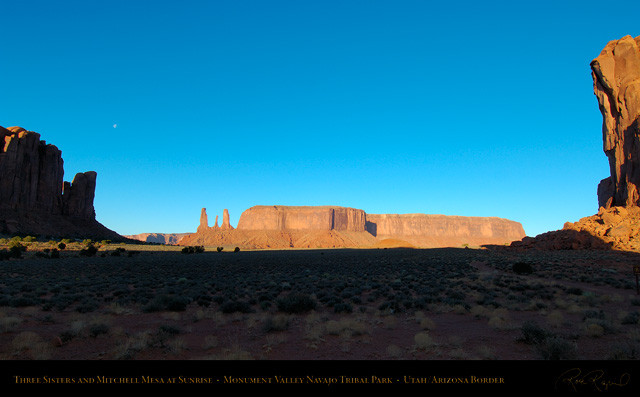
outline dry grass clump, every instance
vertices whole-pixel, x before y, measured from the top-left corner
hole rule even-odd
[[[387,346],[386,351],[388,357],[393,359],[397,359],[401,358],[403,354],[403,350],[398,346],[394,344],[390,344],[392,345]]]
[[[547,322],[547,323],[550,327],[557,328],[561,327],[564,323],[564,316],[561,311],[557,310],[554,310],[548,314],[546,318]]]
[[[488,324],[491,328],[498,329],[507,329],[510,325],[510,319],[509,314],[507,309],[502,308],[494,309],[490,316]]]
[[[46,342],[36,333],[32,331],[24,331],[15,336],[10,345],[10,354],[16,358],[40,360],[45,360],[50,359],[53,353],[53,348],[52,344]]]
[[[270,314],[266,314],[262,320],[262,330],[265,332],[283,331],[288,329],[292,320],[292,315],[282,313],[278,313],[274,315]]]
[[[367,327],[365,323],[353,318],[346,317],[339,320],[330,320],[325,324],[325,328],[327,333],[332,335],[353,336],[357,336],[362,335],[368,333]]]
[[[205,335],[202,345],[202,349],[205,350],[209,350],[214,348],[218,346],[218,340],[217,336],[213,335],[207,335],[206,337]]]
[[[8,316],[3,313],[0,313],[0,330],[2,330],[2,332],[7,332],[15,330],[22,321],[22,319],[14,316]]]
[[[117,360],[122,359],[132,359],[138,353],[143,351],[152,346],[153,334],[151,331],[142,331],[126,338],[122,343],[116,346],[113,353],[113,358]]]
[[[586,325],[585,329],[588,336],[593,337],[599,337],[603,335],[604,335],[605,331],[604,327],[596,323],[591,323],[587,325]]]
[[[419,350],[428,350],[435,346],[435,344],[432,337],[430,336],[428,332],[418,332],[414,337],[415,348]]]

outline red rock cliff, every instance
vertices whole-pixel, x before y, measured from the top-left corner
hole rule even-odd
[[[594,90],[603,119],[602,133],[603,137],[603,149],[609,160],[611,175],[600,182],[598,189],[598,201],[600,207],[640,205],[640,194],[638,190],[640,185],[640,58],[640,37],[627,36],[617,40],[609,42],[598,56],[591,63]]]
[[[404,240],[418,246],[428,247],[433,246],[459,246],[463,244],[475,245],[490,244],[503,244],[522,239],[525,235],[524,229],[520,223],[505,219],[494,217],[472,217],[423,214],[367,214],[367,230],[379,239],[391,238]]]
[[[64,172],[61,151],[55,146],[40,139],[40,134],[18,127],[0,128],[0,138],[4,141],[0,153],[0,233],[37,234],[70,237],[78,236],[87,237],[122,238],[114,232],[106,228],[95,220],[94,199],[97,173],[93,171],[77,174],[72,183],[63,181]]]
[[[365,232],[366,213],[362,210],[336,206],[255,206],[243,211],[237,226],[238,230],[276,230],[280,231],[287,230],[297,231],[320,230],[350,231]]]

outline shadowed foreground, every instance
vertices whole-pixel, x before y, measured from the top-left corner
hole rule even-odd
[[[638,327],[640,308],[632,267],[640,262],[637,254],[614,251],[526,251],[475,249],[409,249],[276,251],[180,253],[176,247],[161,247],[165,252],[142,246],[103,246],[94,257],[80,256],[77,252],[63,251],[59,259],[38,258],[27,250],[24,259],[1,261],[0,332],[0,356],[4,359],[136,359],[241,359],[270,360],[293,359],[499,359],[534,360],[543,359],[636,359],[640,341]]]

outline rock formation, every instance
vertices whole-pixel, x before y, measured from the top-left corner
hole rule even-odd
[[[4,144],[0,153],[0,233],[9,234],[36,234],[48,236],[73,237],[101,237],[114,239],[122,237],[97,222],[93,205],[97,174],[92,171],[77,174],[71,183],[63,181],[64,172],[61,151],[55,146],[40,139],[40,134],[18,127],[0,128],[0,136],[3,140]]]
[[[379,239],[398,239],[403,240],[415,246],[426,247],[459,246],[464,244],[474,246],[489,244],[502,244],[525,238],[525,231],[520,223],[505,219],[494,217],[472,217],[420,214],[367,214],[367,230]]]
[[[602,131],[603,149],[608,159],[611,175],[600,182],[597,188],[597,194],[599,209],[597,214],[583,218],[574,223],[567,222],[561,230],[548,232],[535,237],[527,237],[510,245],[517,249],[611,249],[640,252],[640,149],[640,37],[626,36],[620,39],[609,42],[598,56],[591,63],[594,92],[603,118]]]
[[[140,234],[122,236],[129,239],[134,240],[150,243],[172,245],[177,245],[181,239],[192,233],[142,233]]]
[[[230,225],[230,220],[229,213],[227,209],[224,209],[223,212],[223,222],[221,228],[223,230],[230,230],[234,228]]]
[[[622,206],[632,206],[640,204],[640,140],[640,36],[634,39],[629,35],[618,40],[609,42],[598,56],[591,63],[594,90],[603,119],[602,133],[603,137],[603,148],[609,162],[611,175],[600,182],[598,189],[598,201],[600,207]]]
[[[343,207],[321,206],[254,206],[243,212],[238,224],[238,229],[247,230],[298,230],[326,230],[365,232],[365,211],[356,209]]]
[[[200,221],[199,225],[197,229],[197,232],[202,232],[208,230],[209,226],[208,225],[208,217],[206,212],[206,208],[202,208],[201,210]],[[217,225],[217,217],[216,219],[216,227]]]
[[[202,222],[196,233],[183,237],[179,245],[236,246],[243,248],[325,248],[348,247],[459,247],[465,245],[504,244],[521,239],[526,235],[520,223],[498,218],[456,217],[437,215],[414,214],[404,215],[391,214],[381,215],[369,215],[360,209],[335,206],[255,206],[243,211],[235,230],[230,226],[226,228],[227,220],[223,221],[223,227],[204,227]],[[228,219],[228,213],[225,209],[225,219]]]

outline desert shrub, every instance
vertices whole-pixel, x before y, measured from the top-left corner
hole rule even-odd
[[[315,309],[318,303],[310,296],[306,294],[300,293],[292,293],[283,298],[277,300],[277,306],[278,310],[283,312],[292,314],[295,313],[302,313],[310,311]]]
[[[264,332],[280,331],[288,329],[290,324],[290,316],[282,314],[278,314],[274,316],[267,316],[264,320],[262,328]]]
[[[118,247],[113,251],[112,251],[110,255],[113,256],[119,256],[123,253],[126,252],[126,249],[122,247]]]
[[[414,340],[416,348],[421,349],[423,350],[428,349],[434,345],[433,339],[432,338],[429,334],[428,332],[419,332],[414,336]]]
[[[533,345],[541,343],[545,341],[547,337],[551,335],[548,331],[540,327],[536,322],[532,321],[525,321],[522,326],[521,330],[522,332],[522,336],[520,340],[525,343]]]
[[[627,324],[625,325],[634,324],[638,324],[640,321],[640,313],[638,312],[633,312],[628,314],[623,318],[621,320],[621,324]]]
[[[1,250],[0,251],[0,260],[9,260],[12,256],[9,250],[8,250],[4,248]]]
[[[512,269],[514,273],[519,274],[529,274],[533,273],[533,268],[530,264],[523,262],[518,262],[514,264],[513,263]]]
[[[583,290],[581,288],[577,287],[572,287],[567,289],[567,293],[571,295],[577,295],[579,296],[583,294]]]
[[[536,344],[536,350],[543,360],[572,360],[576,358],[577,354],[575,345],[562,338],[555,336],[546,338],[542,343]]]
[[[180,251],[184,254],[203,253],[205,250],[206,249],[202,246],[189,246],[185,247]]]
[[[79,304],[76,308],[75,310],[80,313],[87,313],[92,312],[98,309],[100,304],[96,301],[92,299],[87,299]]]
[[[60,250],[64,250],[66,248],[66,244],[64,242],[60,242],[58,245],[58,249]]]
[[[185,311],[188,301],[186,298],[163,294],[155,297],[142,308],[143,312],[149,313],[163,311],[174,311],[176,312]]]
[[[217,247],[217,252],[222,252],[224,249],[224,247]]]
[[[620,342],[610,347],[609,357],[606,359],[613,360],[635,360],[640,359],[640,343],[635,340],[629,340],[624,342]]]
[[[605,332],[604,327],[596,323],[591,323],[586,326],[586,330],[587,334],[588,335],[592,337],[597,337],[602,336]]]
[[[107,334],[109,330],[109,329],[108,325],[101,323],[96,323],[89,326],[89,335],[94,338],[102,334]]]
[[[240,250],[240,248],[239,247],[235,247],[234,252],[239,252]]]
[[[334,313],[352,313],[353,309],[350,303],[339,303],[334,305]]]
[[[80,251],[80,256],[92,257],[95,256],[98,251],[98,249],[92,244],[88,244],[87,247],[81,250]]]
[[[228,314],[237,312],[244,313],[250,313],[254,311],[251,306],[248,302],[239,300],[240,301],[228,301],[222,304],[220,308],[223,313]]]

